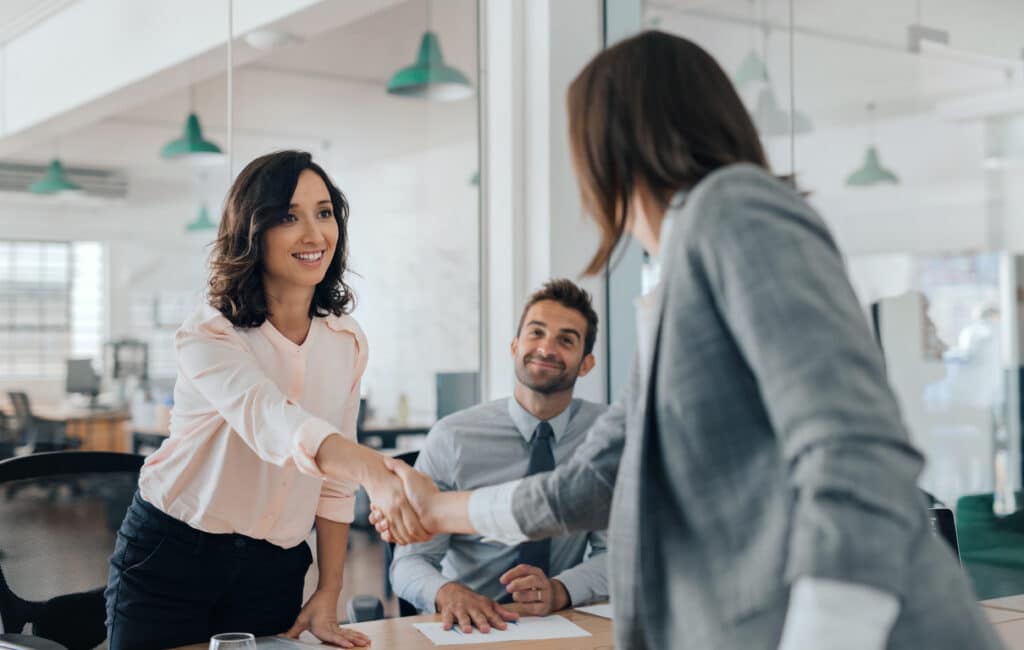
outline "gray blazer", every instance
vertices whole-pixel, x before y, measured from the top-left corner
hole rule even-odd
[[[716,171],[672,204],[674,220],[670,241],[662,242],[662,272],[649,364],[634,363],[632,379],[611,409],[596,422],[572,462],[550,473],[525,479],[513,495],[513,515],[524,532],[535,539],[574,530],[609,528],[609,567],[618,649],[776,649],[785,619],[790,585],[803,575],[869,585],[898,596],[902,606],[887,647],[904,650],[982,650],[1002,647],[951,552],[929,531],[925,503],[915,484],[924,460],[911,445],[883,369],[881,356],[846,276],[842,259],[824,223],[795,191],[756,166],[738,165]]]

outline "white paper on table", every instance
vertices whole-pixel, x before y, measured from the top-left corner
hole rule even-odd
[[[435,645],[457,645],[491,643],[593,636],[589,632],[559,615],[551,615],[546,617],[524,617],[515,622],[510,622],[505,631],[492,628],[486,635],[475,629],[467,634],[457,626],[445,631],[441,622],[412,624]]]
[[[577,607],[574,610],[581,612],[609,619],[612,619],[612,608],[610,603],[589,606]]]
[[[277,636],[271,637],[260,637],[256,639],[256,644],[257,650],[313,650],[323,647],[319,640],[311,634],[307,636],[304,632],[299,641],[297,640]],[[312,638],[312,644],[308,641]]]

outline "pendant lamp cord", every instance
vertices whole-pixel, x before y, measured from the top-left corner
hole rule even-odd
[[[227,0],[228,12],[227,66],[227,102],[226,100],[227,112],[226,121],[227,127],[228,173],[229,183],[233,178],[233,156],[234,152],[233,143],[233,0]]]
[[[796,175],[795,138],[796,134],[795,127],[796,110],[795,105],[795,53],[794,49],[795,43],[794,4],[794,0],[789,0],[788,6],[789,22],[789,64],[790,84],[789,101],[790,139],[789,137],[791,170],[794,186],[796,181]]]

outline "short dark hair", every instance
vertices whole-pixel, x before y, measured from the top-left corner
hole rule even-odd
[[[530,296],[522,312],[517,329],[517,336],[519,336],[528,311],[536,303],[548,300],[556,302],[565,308],[575,310],[583,316],[587,324],[587,330],[584,337],[584,356],[591,354],[596,340],[598,328],[598,316],[592,305],[590,294],[568,279],[551,279]]]
[[[567,96],[570,147],[584,209],[594,218],[601,232],[601,244],[584,273],[594,275],[605,265],[625,231],[630,199],[640,185],[664,208],[678,190],[688,189],[719,168],[743,162],[769,169],[755,126],[727,74],[707,52],[690,40],[658,31],[646,31],[598,53],[571,83]]]
[[[348,250],[347,225],[349,206],[344,194],[334,185],[324,170],[313,161],[310,153],[299,151],[278,151],[255,159],[242,170],[229,190],[210,260],[211,270],[208,286],[208,298],[210,305],[217,309],[235,326],[254,327],[261,325],[269,315],[262,279],[262,234],[278,223],[287,212],[300,175],[304,170],[311,170],[322,179],[329,193],[338,230],[338,243],[324,278],[315,288],[309,311],[310,316],[342,315],[351,311],[356,297],[345,281]]]

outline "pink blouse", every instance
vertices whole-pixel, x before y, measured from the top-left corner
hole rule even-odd
[[[339,522],[352,522],[357,483],[327,480],[315,462],[315,455],[325,437],[336,432],[354,440],[360,399],[360,381],[367,364],[367,340],[352,316],[314,318],[305,341],[299,346],[275,329],[268,320],[256,328],[237,328],[212,306],[202,305],[175,333],[178,370],[169,437],[145,462],[140,475],[140,495],[162,511],[198,529],[212,533],[238,533],[289,548],[303,541],[309,534],[316,515]]]

